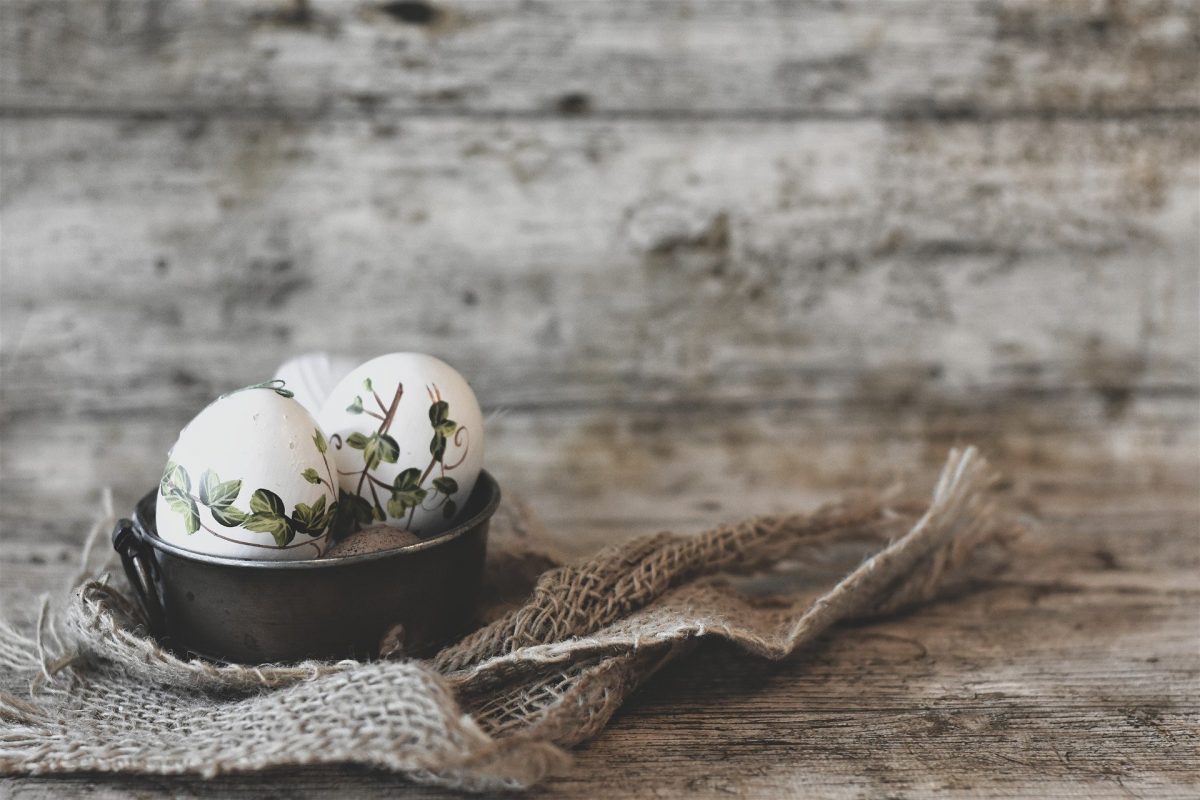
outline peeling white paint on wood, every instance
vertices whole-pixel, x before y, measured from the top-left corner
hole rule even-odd
[[[1200,5],[1188,0],[936,0],[767,3],[666,0],[656,3],[312,0],[10,0],[0,6],[0,538],[0,604],[16,603],[65,576],[104,483],[124,510],[153,485],[177,429],[218,392],[264,379],[287,355],[320,348],[362,357],[399,348],[434,351],[463,369],[490,410],[489,466],[577,551],[655,528],[694,529],[756,512],[791,510],[940,464],[949,445],[977,441],[1009,478],[1009,498],[1039,525],[1014,554],[1015,571],[967,597],[854,633],[781,666],[714,654],[662,676],[546,792],[588,798],[602,780],[611,793],[1011,796],[1195,795],[1197,491],[1200,444]],[[426,792],[393,779],[329,769],[262,779],[2,781],[0,794],[119,796],[145,791],[237,795]]]
[[[973,395],[1014,386],[1052,390],[1095,384],[1131,388],[1194,385],[1200,338],[1196,316],[1200,134],[1183,121],[944,124],[852,122],[795,125],[770,122],[675,123],[415,121],[381,133],[368,123],[283,124],[222,120],[190,133],[169,122],[52,119],[8,121],[4,251],[6,404],[10,413],[46,418],[70,408],[97,413],[170,405],[262,379],[290,352],[327,348],[363,356],[399,348],[436,351],[465,370],[488,406],[804,398],[831,401],[873,390],[862,382],[883,380]]]
[[[864,0],[773,3],[721,0],[661,0],[625,3],[470,0],[394,3],[351,0],[119,0],[83,3],[66,0],[8,0],[2,34],[4,107],[35,113],[41,111],[287,113],[309,115],[441,113],[767,115],[1122,113],[1196,108],[1200,9],[1189,0],[1131,0],[1108,4],[1089,0]]]

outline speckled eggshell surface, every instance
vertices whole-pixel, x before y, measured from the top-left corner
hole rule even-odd
[[[312,415],[278,381],[226,394],[205,408],[183,429],[169,455],[156,506],[157,535],[171,544],[208,555],[255,560],[293,560],[318,558],[326,548],[329,528],[334,516],[336,476],[326,455],[329,443]]]
[[[317,418],[330,439],[330,455],[335,457],[339,480],[341,513],[359,529],[381,521],[429,538],[449,528],[461,512],[482,468],[484,443],[481,412],[476,396],[462,375],[440,359],[420,353],[394,353],[375,358],[354,369],[334,388]]]

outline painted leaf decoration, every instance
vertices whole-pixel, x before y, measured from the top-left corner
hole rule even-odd
[[[403,500],[394,495],[387,503],[387,512],[392,517],[401,517],[406,514],[409,507]]]
[[[210,493],[220,482],[218,477],[214,471],[207,469],[202,475],[200,480],[199,491],[200,502],[205,505],[210,505]]]
[[[388,511],[391,516],[396,517],[402,516],[411,508],[422,503],[427,496],[427,491],[420,486],[420,471],[416,468],[409,468],[398,474],[394,479],[391,499],[388,503]]]
[[[390,435],[377,433],[368,438],[364,447],[364,459],[368,469],[375,469],[382,462],[395,463],[399,456],[399,445]]]
[[[303,478],[310,484],[319,484],[321,480],[320,476],[314,468],[308,467],[301,473]]]
[[[291,542],[295,535],[295,530],[290,521],[280,513],[262,512],[255,512],[242,524],[245,529],[256,532],[268,533],[272,535],[277,546],[282,547]]]
[[[327,451],[327,442],[323,434],[320,430],[315,430],[313,438],[314,443],[320,453],[325,454]]]
[[[317,522],[318,528],[322,530],[328,529],[336,516],[339,504],[335,501],[328,507]]]
[[[232,506],[220,506],[218,507],[210,507],[210,512],[214,520],[219,524],[225,527],[236,527],[242,524],[248,518],[246,513]]]
[[[160,492],[164,495],[168,494],[170,488],[173,484],[174,478],[174,473],[176,466],[173,462],[168,461],[160,481]]]
[[[190,477],[184,467],[175,465],[171,473],[170,484],[182,494],[190,494],[191,490],[191,482]]]
[[[333,529],[331,533],[335,539],[342,538],[355,530],[362,525],[371,522],[373,513],[370,503],[360,496],[350,493],[345,490],[340,489],[338,502],[334,504],[337,514],[333,521]]]
[[[326,515],[325,497],[321,496],[311,505],[298,503],[293,512],[292,519],[299,531],[312,536],[319,535],[325,526],[322,522]]]
[[[392,516],[397,517],[401,516],[409,509],[422,503],[427,496],[427,490],[420,488],[413,488],[402,490],[393,490],[391,498],[388,504],[389,512]],[[400,509],[394,512],[393,508]]]
[[[449,419],[449,404],[445,401],[437,401],[430,406],[429,413],[429,419],[434,431],[434,435],[430,444],[430,452],[435,460],[441,462],[444,458],[447,437],[453,435],[457,429],[457,423]]]
[[[367,524],[372,520],[373,512],[371,505],[366,499],[356,495],[350,495],[353,499],[350,505],[353,517],[358,524]]]
[[[456,479],[446,476],[433,478],[432,485],[440,492],[447,495],[455,494],[459,489]]]
[[[372,435],[363,450],[363,456],[367,469],[373,470],[379,466],[381,459],[381,453],[379,448],[377,435]]]
[[[419,488],[420,484],[420,470],[416,468],[409,468],[397,474],[393,482],[393,486],[397,489],[406,489]]]
[[[368,377],[363,380],[362,384],[363,388],[367,391],[373,391],[373,387],[371,379]]]
[[[242,481],[238,480],[231,480],[220,483],[213,492],[212,499],[210,505],[222,507],[232,504],[240,493]]]
[[[267,489],[260,488],[253,493],[250,502],[251,511],[256,515],[261,514],[268,514],[283,517],[286,513],[283,501],[277,494]]]
[[[346,440],[346,444],[352,448],[361,450],[365,449],[368,443],[368,437],[360,432],[354,432],[349,435]]]
[[[235,480],[220,482],[215,472],[211,470],[206,470],[201,479],[199,493],[201,504],[212,507],[225,507],[231,505],[237,497],[241,488],[241,480]]]
[[[363,405],[361,396],[356,396],[353,401],[346,409],[346,411],[355,414],[359,414],[363,413]]]
[[[190,498],[173,493],[166,496],[167,503],[171,509],[184,517],[185,531],[190,535],[195,533],[199,530],[200,522],[196,502]]]

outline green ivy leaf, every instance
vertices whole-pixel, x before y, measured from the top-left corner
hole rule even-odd
[[[399,455],[399,447],[397,442],[387,434],[376,433],[370,436],[364,448],[364,459],[368,469],[375,469],[382,462],[395,463]]]
[[[387,512],[390,517],[397,518],[403,517],[407,512],[410,506],[405,503],[403,499],[400,499],[397,495],[393,495],[387,502]]]
[[[211,490],[215,489],[220,483],[219,479],[214,471],[207,468],[200,478],[199,491],[200,502],[205,505],[210,505],[209,495]]]
[[[443,517],[446,519],[451,519],[457,512],[457,506],[453,500],[447,500],[443,506]]]
[[[430,406],[429,413],[429,418],[432,426],[436,429],[439,425],[447,420],[449,415],[449,407],[447,401],[436,401]]]
[[[327,451],[327,442],[323,434],[320,430],[315,430],[313,438],[314,443],[321,454],[325,454]]]
[[[318,536],[326,526],[321,523],[326,516],[326,502],[325,497],[321,496],[312,504],[297,503],[292,515],[292,521],[299,531],[311,536]]]
[[[333,516],[330,534],[336,540],[340,540],[363,525],[368,524],[372,521],[373,510],[370,504],[362,497],[348,492],[340,488],[338,501],[330,508],[337,513]]]
[[[174,473],[177,467],[173,462],[168,461],[165,468],[162,476],[160,480],[160,492],[164,495],[168,494],[174,480]]]
[[[456,479],[446,476],[433,478],[432,483],[435,489],[440,492],[447,495],[455,494],[459,489]]]
[[[289,519],[281,513],[261,512],[256,512],[244,521],[243,526],[247,530],[271,534],[277,546],[282,547],[288,544],[294,539],[295,529]]]
[[[209,511],[216,522],[225,527],[238,527],[248,518],[246,513],[232,506],[220,506],[218,507],[210,507]]]
[[[449,407],[447,401],[437,401],[430,406],[429,413],[429,419],[434,431],[434,435],[430,444],[430,452],[434,459],[439,462],[443,461],[446,447],[446,439],[454,434],[458,427],[457,423],[449,418]]]
[[[402,471],[396,475],[393,481],[393,485],[395,489],[403,490],[416,488],[420,488],[420,479],[421,473],[419,469],[415,468],[409,468]]]
[[[308,467],[301,473],[303,478],[310,484],[320,484],[321,480],[320,476],[314,468]]]
[[[178,465],[174,465],[171,475],[170,483],[172,487],[182,494],[187,495],[191,493],[191,481],[186,469]]]
[[[373,510],[370,503],[363,497],[356,495],[348,495],[351,499],[350,506],[354,519],[358,524],[363,525],[370,523],[373,517]]]
[[[190,512],[188,499],[179,496],[175,494],[167,494],[164,498],[170,508],[177,513],[185,515]]]
[[[355,414],[359,414],[363,413],[363,404],[361,396],[356,396],[352,404],[347,407],[345,411]]]
[[[361,450],[365,449],[369,441],[367,436],[359,432],[354,432],[349,435],[346,440],[346,444],[350,447],[356,449]]]
[[[285,515],[285,507],[281,498],[272,491],[260,488],[253,493],[250,502],[251,511],[256,515],[261,514],[268,514],[281,517]]]
[[[196,502],[189,497],[183,496],[176,493],[166,495],[166,500],[170,508],[184,517],[185,530],[189,536],[199,531],[200,523]]]
[[[410,491],[393,493],[387,504],[388,513],[391,517],[398,518],[403,517],[410,509],[419,505],[428,494],[422,488]]]
[[[409,468],[401,472],[394,478],[391,498],[388,503],[388,514],[393,517],[401,517],[411,508],[420,504],[427,496],[427,491],[420,486],[421,471],[416,468]]]
[[[335,501],[329,505],[329,506],[317,521],[317,525],[320,531],[329,528],[336,516],[338,509],[338,503]]]
[[[231,505],[240,493],[241,481],[235,480],[220,482],[216,473],[211,470],[206,470],[201,479],[199,490],[200,503],[210,507],[225,507]]]

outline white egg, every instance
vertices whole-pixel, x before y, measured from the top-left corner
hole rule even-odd
[[[344,376],[350,372],[356,364],[354,360],[340,356],[334,356],[321,352],[314,352],[301,355],[288,360],[277,369],[274,378],[285,381],[288,390],[292,391],[296,400],[312,414],[317,415],[330,392]]]
[[[327,547],[329,529],[336,511],[336,477],[328,451],[328,441],[313,417],[278,380],[226,394],[205,408],[182,430],[172,450],[159,489],[155,520],[159,536],[168,542],[193,551],[232,558],[262,560],[293,560],[319,557]]]
[[[375,358],[354,369],[334,388],[317,418],[329,435],[340,484],[341,513],[350,531],[380,521],[407,529],[427,539],[451,526],[472,492],[483,461],[482,415],[473,390],[456,370],[437,358],[419,353],[395,353]]]

